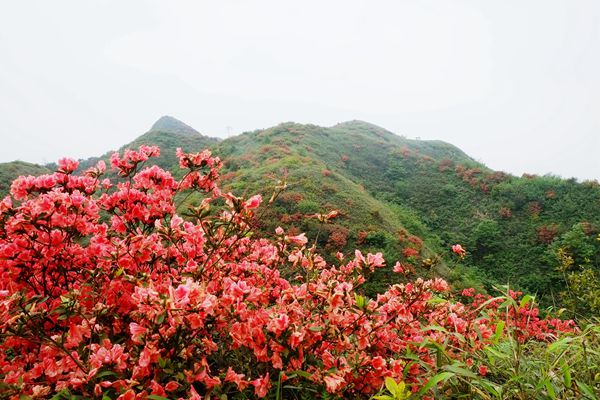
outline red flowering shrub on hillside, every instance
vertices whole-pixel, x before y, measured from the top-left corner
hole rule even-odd
[[[61,159],[57,173],[36,177],[22,177],[13,182],[11,195],[0,202],[0,388],[3,398],[19,399],[22,394],[41,399],[59,391],[66,397],[135,399],[152,398],[245,398],[281,394],[288,399],[292,392],[307,390],[313,398],[328,392],[343,397],[367,397],[379,390],[387,376],[417,392],[438,369],[438,351],[424,343],[443,343],[454,350],[448,354],[460,360],[463,351],[479,349],[491,340],[496,322],[506,321],[521,329],[521,340],[550,340],[557,331],[571,330],[569,322],[539,318],[535,309],[525,307],[505,314],[494,300],[484,301],[478,296],[470,306],[447,300],[449,287],[441,278],[394,285],[373,300],[359,295],[365,274],[386,266],[380,253],[363,255],[359,250],[341,265],[328,265],[308,244],[304,234],[293,235],[278,228],[272,239],[257,237],[253,230],[262,198],[258,195],[245,199],[221,192],[217,184],[221,161],[208,151],[192,154],[177,152],[181,167],[187,171],[180,181],[157,166],[142,167],[145,160],[160,153],[157,147],[142,146],[139,150],[111,156],[111,165],[121,178],[118,183],[103,179],[104,162],[76,176],[77,161]],[[194,190],[199,206],[179,211],[175,198]]]

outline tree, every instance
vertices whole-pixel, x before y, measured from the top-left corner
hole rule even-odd
[[[552,262],[557,270],[562,273],[566,284],[566,290],[561,293],[567,306],[575,315],[585,316],[596,315],[600,312],[600,237],[594,227],[587,223],[578,223],[560,237],[553,242],[548,251]]]

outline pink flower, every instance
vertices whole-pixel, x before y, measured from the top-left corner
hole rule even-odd
[[[255,394],[260,398],[265,397],[267,394],[268,390],[270,386],[269,376],[269,372],[267,374],[260,378],[251,381],[251,383],[255,388]]]
[[[190,387],[190,393],[191,395],[189,399],[192,400],[202,400],[202,398],[197,392],[193,386],[192,384]]]
[[[236,384],[239,390],[243,391],[249,384],[248,381],[244,380],[245,375],[236,373],[231,367],[229,367],[226,374],[225,378],[225,382],[232,382]]]
[[[135,400],[136,396],[134,391],[132,390],[134,389],[131,389],[126,392],[118,397],[117,400]]]
[[[144,335],[148,329],[134,322],[133,322],[129,324],[129,331],[131,334],[131,339],[136,343],[141,343],[141,339],[142,335]]]
[[[245,202],[244,203],[244,208],[248,210],[250,210],[258,208],[262,201],[262,196],[259,194],[251,197]]]
[[[466,256],[466,251],[460,244],[456,244],[452,246],[452,251],[456,254],[461,258],[464,258],[465,254]]]
[[[276,319],[271,319],[267,325],[267,330],[274,333],[278,338],[284,330],[289,326],[289,319],[288,315],[284,314],[279,314]]]
[[[481,365],[479,368],[479,374],[483,376],[486,376],[488,372],[487,367],[485,365]]]
[[[380,356],[376,356],[371,360],[371,364],[374,369],[376,370],[380,370],[386,367],[386,361]]]
[[[344,378],[338,375],[328,375],[323,378],[326,386],[326,390],[330,393],[335,393],[345,382]]]
[[[78,161],[71,158],[62,158],[58,160],[58,165],[59,171],[65,173],[65,174],[69,174],[75,171],[79,165]]]
[[[379,252],[375,254],[368,253],[367,256],[367,263],[370,269],[373,270],[374,268],[381,267],[385,265],[385,261],[384,260],[381,252]]]
[[[303,232],[301,234],[294,236],[288,237],[288,239],[290,242],[300,246],[302,246],[306,244],[308,240]]]
[[[405,271],[402,264],[400,262],[396,262],[393,268],[393,272],[403,274]]]

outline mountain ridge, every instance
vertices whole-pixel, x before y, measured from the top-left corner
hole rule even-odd
[[[419,275],[442,275],[459,286],[477,286],[491,289],[494,285],[507,283],[531,293],[539,293],[543,302],[561,301],[564,278],[557,272],[558,262],[555,254],[559,247],[569,248],[578,264],[574,267],[600,270],[600,241],[593,240],[595,234],[600,232],[600,186],[596,181],[580,183],[551,176],[515,176],[488,168],[453,145],[442,141],[409,139],[367,122],[357,120],[342,122],[330,127],[286,122],[269,128],[246,132],[223,140],[203,136],[187,125],[171,117],[161,117],[150,130],[121,148],[134,148],[144,144],[161,146],[161,157],[153,162],[177,176],[180,172],[175,154],[177,146],[190,153],[208,148],[225,161],[222,173],[223,189],[242,195],[261,193],[268,197],[277,180],[287,179],[288,187],[272,205],[261,224],[266,231],[280,225],[293,232],[306,232],[325,255],[333,259],[333,248],[348,252],[356,248],[371,252],[382,251],[390,262],[397,260],[413,266]],[[378,271],[366,288],[372,294],[398,277]],[[306,216],[335,209],[342,211],[341,217],[325,225]],[[468,256],[459,264],[452,258],[449,247],[459,242],[468,249]],[[110,152],[102,156],[81,161],[80,168],[91,166],[100,159],[108,160]],[[191,195],[185,202],[194,206],[200,199]],[[587,249],[584,257],[576,255],[580,248]],[[586,246],[574,246],[573,237]]]

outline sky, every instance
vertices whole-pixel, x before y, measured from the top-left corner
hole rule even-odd
[[[491,168],[519,175],[523,172],[600,180],[600,2],[595,0],[561,0],[335,1],[230,0],[212,1],[128,1],[96,0],[18,1],[0,0],[0,163],[17,159],[38,163],[51,162],[63,156],[86,158],[119,148],[143,133],[162,115],[172,115],[206,135],[223,137],[288,121],[329,126],[352,119],[368,121],[409,138],[436,139],[452,143]]]

